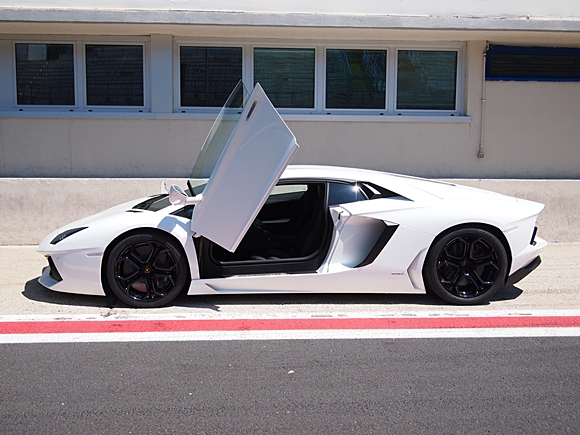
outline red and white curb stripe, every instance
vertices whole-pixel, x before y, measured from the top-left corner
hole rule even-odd
[[[535,312],[523,314],[486,313],[445,315],[418,313],[411,316],[356,317],[256,318],[199,318],[195,319],[146,317],[142,318],[92,319],[73,317],[63,320],[47,317],[35,320],[30,317],[0,317],[0,343],[36,343],[170,341],[256,340],[309,339],[383,339],[406,338],[468,338],[491,337],[545,337],[580,336],[580,311],[562,312]]]

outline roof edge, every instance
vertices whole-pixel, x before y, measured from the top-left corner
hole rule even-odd
[[[258,26],[363,28],[445,30],[535,31],[552,32],[580,32],[580,17],[481,17],[435,16],[373,15],[300,13],[276,13],[209,11],[116,9],[103,10],[87,9],[9,8],[0,8],[0,22],[53,23],[131,24],[206,25],[235,26]]]

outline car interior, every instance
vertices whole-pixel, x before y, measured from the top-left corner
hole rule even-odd
[[[270,195],[235,252],[229,252],[203,237],[196,239],[200,256],[200,273],[203,278],[211,278],[254,273],[303,273],[316,271],[325,258],[331,239],[332,228],[327,199],[327,183],[321,182],[303,183],[278,184]]]

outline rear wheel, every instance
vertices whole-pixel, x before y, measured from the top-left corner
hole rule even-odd
[[[147,307],[159,307],[167,304],[180,294],[188,279],[188,270],[186,257],[181,248],[172,238],[162,233],[152,232],[145,232],[138,234],[133,234],[119,241],[112,249],[106,263],[106,275],[107,281],[113,293],[122,301],[130,306],[142,308]]]
[[[506,251],[503,245],[496,236],[485,230],[476,228],[464,228],[452,232],[439,239],[430,249],[426,258],[423,270],[423,276],[427,289],[448,302],[461,305],[471,305],[483,303],[488,300],[499,290],[504,286],[508,270],[508,260]]]

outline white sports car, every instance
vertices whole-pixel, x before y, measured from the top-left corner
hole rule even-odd
[[[546,242],[536,236],[535,222],[543,204],[443,182],[360,169],[287,165],[298,148],[294,136],[258,84],[249,97],[240,83],[221,111],[197,159],[187,190],[172,185],[168,193],[134,200],[70,224],[53,232],[43,240],[37,250],[47,256],[49,264],[38,281],[50,290],[93,295],[113,294],[132,307],[160,307],[170,302],[184,290],[188,295],[295,292],[330,293],[344,292],[425,294],[427,290],[454,304],[481,304],[505,286],[515,283],[537,267]]]

